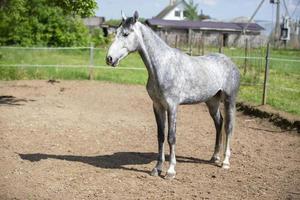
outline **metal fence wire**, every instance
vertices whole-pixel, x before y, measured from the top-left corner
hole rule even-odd
[[[288,99],[284,104],[292,104],[295,106],[300,106],[300,90],[299,86],[300,78],[300,55],[287,56],[285,57],[273,54],[271,49],[268,57],[266,59],[267,49],[264,45],[258,48],[250,48],[246,50],[242,48],[223,48],[222,52],[231,58],[238,66],[242,75],[241,86],[241,92],[246,99],[258,103],[266,103],[263,99],[264,88],[268,89],[268,101],[276,104],[275,99],[272,99],[273,96],[281,96]],[[4,73],[4,68],[13,68],[21,71],[24,73],[34,73],[34,70],[41,70],[41,68],[47,68],[47,70],[62,70],[66,68],[75,68],[83,70],[87,73],[86,79],[98,79],[94,76],[94,72],[101,73],[101,70],[112,70],[105,63],[106,48],[96,48],[91,45],[90,47],[58,47],[54,48],[42,47],[0,47],[0,73]],[[146,69],[141,61],[132,63],[129,62],[124,66],[113,69],[120,70],[141,71],[146,74]],[[206,47],[204,51],[207,54],[213,52],[217,52],[221,49],[217,47]],[[270,63],[267,77],[265,76],[266,66],[266,62]],[[0,79],[5,79],[9,74],[2,74]],[[183,47],[177,46],[188,53],[189,49]],[[193,50],[201,55],[203,51],[198,49]],[[57,78],[54,74],[49,73],[49,78]]]

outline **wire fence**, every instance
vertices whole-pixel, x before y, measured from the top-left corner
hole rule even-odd
[[[4,80],[21,79],[90,79],[109,80],[113,81],[118,78],[122,82],[145,83],[147,79],[147,71],[137,53],[122,61],[120,67],[114,68],[110,67],[105,64],[106,48],[97,48],[91,47],[58,47],[54,48],[42,47],[0,47],[0,79]],[[230,57],[238,66],[242,75],[240,96],[242,100],[250,101],[260,105],[263,102],[266,62],[269,61],[269,77],[266,83],[267,89],[267,103],[278,108],[294,113],[299,114],[293,107],[300,107],[300,50],[287,51],[271,49],[269,57],[266,59],[267,48],[264,46],[257,48],[249,48],[246,50],[242,48],[222,48],[223,53]],[[206,47],[205,54],[219,51],[219,47]],[[183,47],[182,50],[187,50]]]
[[[107,52],[105,48],[85,47],[18,47],[2,46],[0,49],[0,66],[5,67],[47,67],[70,68],[87,68],[87,67],[108,69],[114,69],[107,66],[104,61],[105,59],[103,52]],[[116,68],[122,70],[126,69],[131,70],[145,70],[142,65],[138,67],[126,67]]]

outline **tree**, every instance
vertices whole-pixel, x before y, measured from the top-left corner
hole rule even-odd
[[[206,15],[204,14],[202,8],[201,10],[201,14],[198,16],[200,21],[207,19],[211,19],[212,18],[208,15]]]
[[[122,21],[122,19],[110,19],[105,22],[107,25],[114,26],[116,27],[120,25]],[[145,23],[146,19],[141,17],[137,20],[140,21],[138,22]]]
[[[198,12],[198,4],[195,4],[193,0],[190,0],[186,7],[184,11],[185,17],[190,20],[195,21],[199,19]]]
[[[81,17],[87,17],[92,16],[96,13],[94,12],[97,7],[97,4],[95,0],[49,0],[50,5],[57,6],[62,8],[65,14],[70,15],[74,15],[72,16],[78,15]]]
[[[34,45],[41,46],[76,46],[85,45],[88,43],[89,37],[88,29],[84,25],[80,17],[92,15],[94,12],[95,5],[88,4],[96,0],[86,0],[88,5],[83,4],[84,0],[76,0],[74,4],[70,5],[73,1],[69,0],[0,0],[0,45],[15,45],[30,46]]]

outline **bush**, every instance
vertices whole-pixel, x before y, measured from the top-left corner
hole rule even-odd
[[[95,47],[102,46],[104,46],[110,43],[110,37],[104,37],[104,35],[102,29],[98,28],[94,28],[96,29],[92,29],[90,32],[91,39],[90,39],[92,43],[93,43]]]
[[[0,3],[0,45],[9,45],[32,46],[86,46],[89,42],[89,34],[88,30],[83,23],[80,17],[73,12],[66,13],[66,9],[55,4],[56,1],[42,0],[11,0]],[[66,2],[67,0],[57,2]],[[79,11],[85,13],[84,11]]]

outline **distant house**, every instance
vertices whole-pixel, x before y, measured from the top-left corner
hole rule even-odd
[[[170,1],[169,5],[160,12],[155,18],[157,18],[165,20],[184,20],[185,18],[185,14],[184,10],[186,9],[187,4],[185,0],[179,0],[181,1],[175,0],[170,0]]]
[[[101,25],[105,22],[105,18],[103,17],[93,16],[95,17],[83,18],[83,22],[89,29],[100,28],[101,28]]]
[[[103,17],[93,16],[95,17],[83,18],[83,23],[91,30],[92,30],[96,28],[98,28],[102,29],[104,36],[107,37],[108,35],[109,34],[115,30],[115,28],[113,27],[108,26],[110,25],[105,24],[105,18]]]
[[[217,45],[222,38],[223,46],[243,46],[245,42],[245,38],[248,38],[253,46],[257,46],[261,44],[266,42],[266,38],[261,36],[261,32],[265,29],[259,25],[255,23],[250,23],[247,27],[247,22],[243,21],[236,20],[233,22],[227,22],[210,20],[196,21],[190,21],[186,20],[185,15],[185,9],[188,3],[184,0],[170,0],[170,4],[165,8],[156,16],[151,19],[146,20],[146,24],[150,26],[154,30],[165,40],[170,44],[174,44],[178,38],[182,42],[186,43],[189,41],[193,42],[198,41],[204,37],[206,45]]]
[[[211,21],[188,21],[166,20],[154,18],[152,19],[148,19],[146,22],[152,29],[156,31],[159,36],[164,39],[168,38],[167,39],[169,43],[175,43],[176,37],[182,39],[186,44],[191,36],[193,41],[197,41],[203,37],[205,38],[205,43],[208,45],[217,45],[221,37],[223,42],[223,46],[240,46],[244,45],[244,38],[246,37],[253,43],[257,45],[264,41],[260,34],[262,30],[264,30],[261,26],[255,23],[250,23],[247,28],[246,35],[243,35],[243,30],[248,23],[225,22]]]

